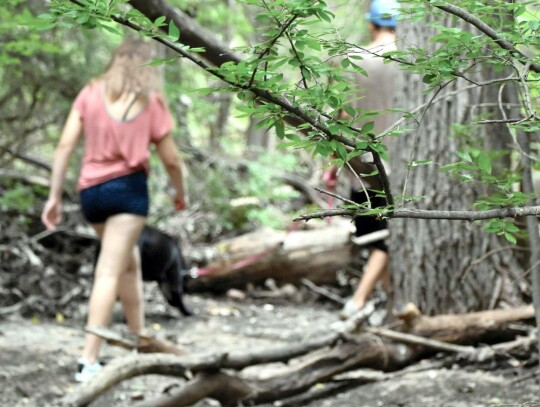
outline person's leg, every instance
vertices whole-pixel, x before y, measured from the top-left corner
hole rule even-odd
[[[109,217],[103,226],[95,229],[101,236],[101,250],[98,259],[95,272],[95,278],[90,298],[87,325],[101,327],[108,325],[116,299],[121,275],[126,273],[133,260],[133,251],[139,235],[145,221],[145,217],[131,214],[120,214]],[[94,363],[97,359],[101,343],[99,337],[87,333],[82,357],[89,363]]]
[[[386,290],[389,286],[388,259],[388,249],[383,241],[373,243],[371,247],[370,254],[361,279],[359,284],[354,293],[352,298],[347,301],[344,306],[341,313],[341,318],[349,318],[366,304],[378,280],[381,279]],[[356,229],[355,234],[356,237],[367,235],[387,228],[387,222],[373,217],[363,216],[357,216],[354,220]],[[372,191],[368,191],[371,202],[371,206],[375,208],[387,205],[385,199],[377,196]],[[351,200],[361,205],[366,203],[367,199],[364,191],[353,191],[351,193]]]
[[[383,285],[389,286],[388,261],[389,257],[387,252],[374,247],[370,253],[367,263],[364,270],[364,273],[356,290],[353,296],[353,300],[357,308],[359,309],[363,307],[367,301],[373,290],[377,281],[379,280],[383,281]]]
[[[141,334],[145,326],[144,313],[143,288],[140,255],[136,244],[131,255],[131,261],[126,273],[121,275],[118,288],[118,292],[126,320],[129,328],[136,334]]]

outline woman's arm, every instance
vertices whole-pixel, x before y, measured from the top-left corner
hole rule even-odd
[[[52,170],[49,198],[44,207],[41,218],[47,229],[54,230],[61,220],[62,196],[65,178],[69,161],[78,142],[82,131],[82,125],[79,112],[73,107],[64,126],[60,140],[56,148]]]
[[[182,210],[186,208],[184,184],[183,180],[182,165],[177,148],[172,137],[169,133],[158,141],[156,144],[156,150],[170,178],[176,193],[174,200],[175,200],[175,206],[177,210]]]

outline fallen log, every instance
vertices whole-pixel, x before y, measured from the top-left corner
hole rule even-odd
[[[405,325],[404,330],[412,334],[426,337],[449,343],[454,343],[464,345],[481,342],[486,343],[500,342],[502,340],[508,340],[509,337],[516,336],[517,332],[506,325],[512,321],[522,321],[534,318],[534,311],[533,306],[522,306],[524,307],[474,312],[473,313],[454,315],[454,314],[429,317],[423,315],[416,311],[412,312],[413,317],[409,318],[402,315],[399,318],[405,321]]]
[[[292,231],[279,231],[271,229],[264,229],[221,242],[211,248],[205,250],[205,265],[196,270],[197,278],[189,282],[189,291],[223,291],[230,288],[238,288],[250,283],[259,283],[270,278],[282,283],[297,282],[305,277],[314,283],[324,284],[336,283],[336,271],[350,264],[351,258],[350,229],[347,223],[336,222],[336,224],[308,230]]]
[[[534,318],[534,310],[531,306],[514,309],[485,311],[472,314],[425,317],[416,312],[413,318],[410,313],[402,315],[403,321],[401,331],[409,334],[396,337],[399,342],[371,333],[354,334],[355,326],[323,334],[316,332],[310,334],[305,342],[273,349],[266,349],[253,352],[235,351],[199,356],[180,356],[162,354],[136,355],[114,361],[103,369],[94,380],[67,397],[66,404],[76,406],[86,405],[115,384],[134,376],[153,373],[176,376],[190,380],[180,389],[160,398],[139,403],[135,406],[187,406],[206,397],[216,398],[225,406],[234,406],[240,403],[254,405],[279,400],[303,393],[316,384],[326,382],[338,375],[354,369],[367,367],[384,371],[395,371],[435,352],[429,341],[406,344],[402,340],[409,341],[411,335],[432,338],[434,343],[443,340],[450,343],[477,343],[487,336],[494,338],[512,331],[510,324]],[[249,366],[277,362],[289,363],[287,367],[274,376],[262,379],[243,377],[230,371],[240,371]],[[469,356],[475,351],[466,346],[466,352]],[[451,351],[460,351],[457,346]],[[342,328],[348,325],[343,323]]]
[[[219,242],[214,245],[191,252],[184,252],[185,257],[200,265],[192,268],[195,278],[189,280],[189,292],[219,291],[223,292],[231,288],[241,288],[249,283],[258,284],[268,279],[272,279],[280,283],[299,283],[304,278],[315,284],[336,284],[336,272],[350,265],[354,252],[350,239],[351,231],[349,222],[336,220],[330,225],[318,225],[308,230],[292,230],[288,231],[269,229],[263,229]],[[96,247],[97,243],[96,237],[66,230],[54,232],[45,231],[35,236],[33,240],[45,246],[68,252],[79,252],[78,248]],[[63,247],[70,247],[66,251]]]

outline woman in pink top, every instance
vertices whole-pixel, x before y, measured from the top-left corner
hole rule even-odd
[[[156,150],[168,173],[175,191],[175,204],[177,211],[185,208],[183,179],[178,152],[171,136],[172,118],[161,93],[158,71],[147,64],[152,58],[152,46],[144,41],[132,40],[124,43],[118,48],[104,73],[83,88],[76,99],[66,122],[55,153],[49,198],[43,210],[42,221],[49,230],[54,230],[61,220],[63,186],[69,161],[82,134],[84,139],[84,157],[78,183],[83,213],[101,239],[101,250],[96,266],[95,277],[89,303],[88,326],[101,327],[108,325],[117,296],[121,301],[128,325],[133,332],[140,335],[144,328],[144,318],[140,261],[136,243],[146,219],[149,203],[146,179],[148,171],[149,145],[155,144]],[[87,334],[76,380],[83,381],[101,368],[98,358],[101,341],[96,335]]]

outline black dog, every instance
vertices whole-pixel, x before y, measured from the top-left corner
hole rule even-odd
[[[145,226],[142,231],[138,242],[141,258],[142,278],[146,281],[156,281],[158,284],[165,298],[170,305],[177,308],[184,316],[189,316],[194,313],[186,307],[183,301],[183,295],[186,290],[187,282],[189,278],[189,272],[177,240],[153,227]]]
[[[165,298],[170,305],[176,308],[185,316],[193,315],[192,311],[186,307],[183,301],[183,295],[186,290],[187,281],[189,278],[189,272],[177,240],[153,227],[148,226],[144,226],[138,241],[138,246],[140,251],[142,275],[144,281],[153,281],[157,282]],[[99,246],[97,253],[99,255]]]

